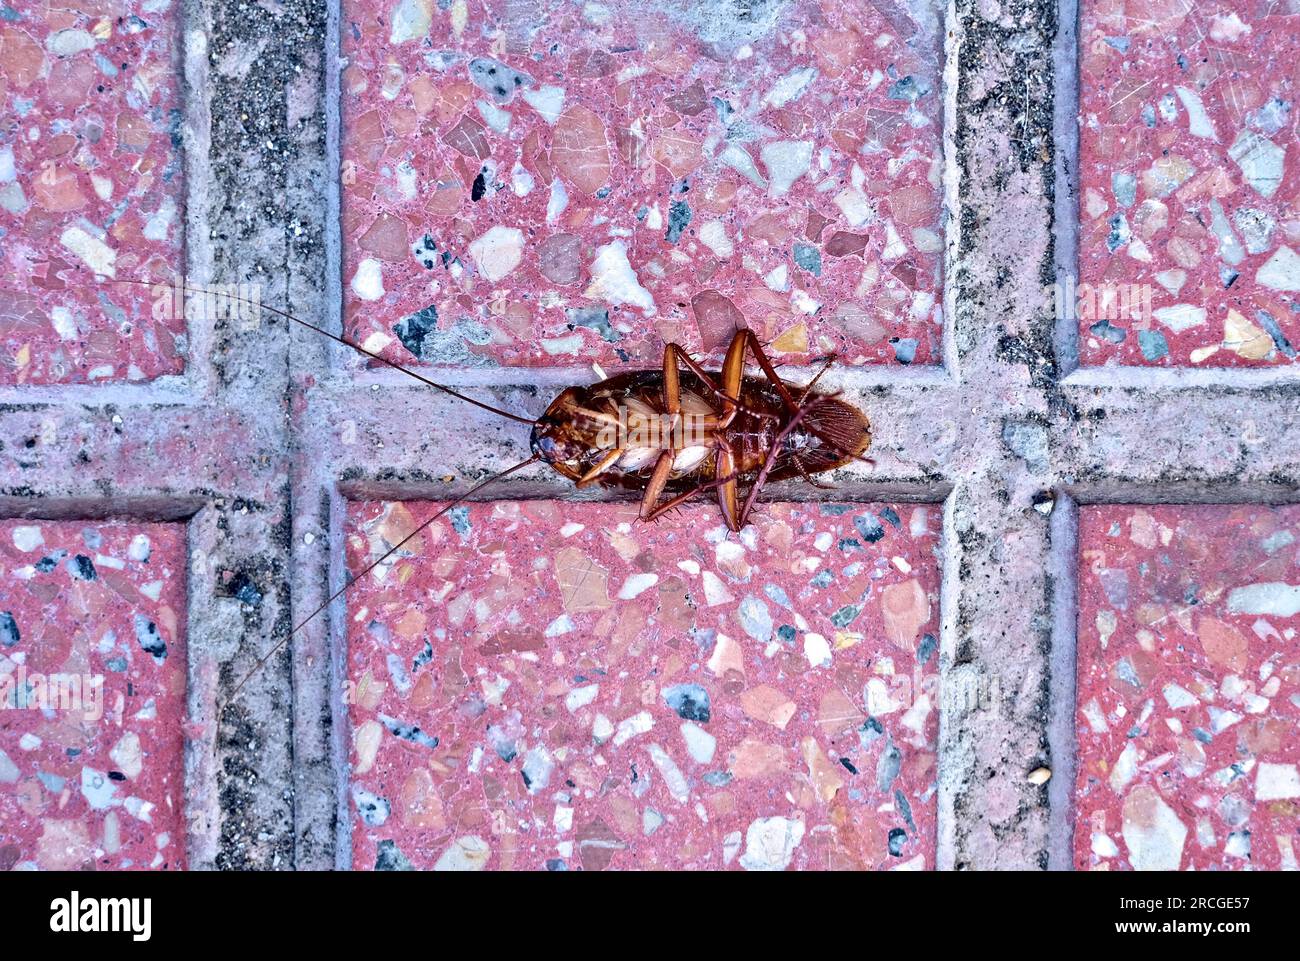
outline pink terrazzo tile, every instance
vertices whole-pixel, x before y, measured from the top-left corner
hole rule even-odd
[[[728,5],[622,0],[601,4],[387,0],[377,3],[344,4],[343,143],[345,327],[350,336],[391,359],[451,365],[659,362],[665,341],[678,341],[694,352],[718,354],[741,318],[789,362],[837,351],[845,363],[939,361],[941,157],[938,5],[855,1],[755,3],[743,17]]]
[[[926,869],[934,864],[937,710],[938,510],[923,506],[773,504],[742,534],[728,536],[712,505],[693,506],[656,525],[635,525],[633,506],[534,501],[471,505],[436,523],[394,562],[365,577],[349,594],[349,691],[352,731],[354,865],[359,868],[582,869]],[[347,544],[349,568],[357,573],[435,509],[431,504],[353,504]]]
[[[176,869],[184,866],[183,718],[185,709],[185,531],[183,525],[112,522],[0,521],[0,869]]]
[[[1075,860],[1080,869],[1296,870],[1300,822],[1300,555],[1300,507],[1163,506],[1159,507],[1091,507],[1082,509],[1077,719],[1079,743]]]
[[[183,244],[177,26],[179,5],[165,0],[89,0],[64,9],[22,1],[0,9],[0,253],[7,276],[0,288],[0,384],[141,381],[184,369],[185,323],[175,310],[155,310],[155,296],[145,287],[96,283],[94,277],[170,281],[179,266]]]
[[[1242,0],[1199,6],[1191,0],[1085,0],[1081,5],[1080,281],[1077,302],[1083,363],[1236,366],[1294,363],[1299,342],[1300,222],[1293,201],[1299,187],[1295,108],[1300,32],[1295,16],[1276,4]]]

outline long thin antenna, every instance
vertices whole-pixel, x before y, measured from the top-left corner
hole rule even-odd
[[[213,291],[192,287],[184,282],[177,286],[131,279],[114,279],[114,283],[123,283],[154,288],[165,287],[205,296],[219,296],[260,309],[264,309],[354,350],[389,367],[404,373],[420,382],[482,409],[520,423],[535,424],[532,419],[513,414],[467,396],[384,357],[342,336],[334,334],[314,324],[300,319],[281,309],[223,291]]]
[[[496,481],[502,479],[535,462],[539,459],[534,456],[484,480],[441,508],[382,555],[349,580],[344,586],[331,595],[310,614],[294,627],[265,654],[259,658],[253,667],[238,683],[228,698],[219,705],[217,712],[218,718],[225,706],[234,701],[248,681],[299,631],[354,585],[443,515],[477,492]]]

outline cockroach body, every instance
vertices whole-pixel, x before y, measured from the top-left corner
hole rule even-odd
[[[801,477],[816,485],[813,476],[860,458],[872,442],[866,415],[843,401],[807,388],[793,389],[779,378],[752,331],[737,331],[720,372],[706,372],[676,344],[666,347],[663,370],[624,373],[588,386],[565,389],[534,424],[531,440],[533,454],[581,487],[597,484],[643,491],[640,519],[653,520],[699,493],[714,489],[724,520],[733,532],[743,528],[761,487],[768,481]],[[744,376],[745,351],[751,350],[765,376]],[[741,485],[749,489],[742,503]]]

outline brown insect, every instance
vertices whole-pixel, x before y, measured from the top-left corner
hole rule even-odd
[[[799,476],[820,487],[812,476],[860,459],[871,443],[869,420],[860,411],[835,397],[813,391],[818,376],[795,394],[776,372],[757,337],[746,328],[734,335],[719,373],[708,373],[676,343],[665,347],[662,371],[640,371],[618,375],[586,387],[569,387],[560,394],[534,424],[531,440],[533,455],[582,487],[593,483],[643,490],[639,519],[650,522],[698,494],[714,489],[725,522],[732,531],[742,530],[765,483]],[[747,352],[752,353],[764,377],[743,374]],[[749,484],[742,504],[741,483]]]
[[[815,391],[816,383],[834,361],[832,357],[807,386],[793,387],[779,376],[756,335],[749,329],[736,330],[719,372],[708,372],[677,343],[665,346],[662,369],[626,372],[591,385],[565,388],[536,421],[504,411],[433,381],[354,342],[272,307],[255,305],[316,332],[440,391],[499,415],[531,426],[531,457],[487,479],[440,509],[352,579],[358,580],[453,507],[490,484],[536,462],[546,463],[580,487],[596,484],[642,491],[639,519],[650,522],[700,494],[714,491],[724,520],[732,531],[742,530],[766,482],[798,477],[824,488],[813,476],[864,458],[872,438],[868,417],[836,396]],[[348,589],[345,585],[298,625],[257,663],[232,694],[296,632]],[[751,354],[763,376],[746,376],[744,367]]]

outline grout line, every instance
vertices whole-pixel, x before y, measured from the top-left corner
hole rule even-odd
[[[957,716],[953,672],[942,669],[945,663],[951,664],[955,661],[960,584],[956,574],[960,566],[960,546],[955,531],[955,515],[958,492],[952,491],[942,504],[939,618],[939,729],[936,750],[937,791],[936,808],[936,855],[935,870],[955,870],[957,865],[957,825],[959,818],[955,808],[955,779],[949,777],[948,771],[959,766],[962,759],[945,750],[945,746],[957,740],[949,734],[949,727],[962,724],[964,717]],[[954,690],[947,689],[951,683]]]
[[[1079,329],[1071,305],[1064,303],[1063,292],[1073,291],[1079,273],[1078,254],[1079,101],[1078,0],[1058,0],[1056,33],[1053,52],[1054,92],[1053,134],[1056,147],[1054,154],[1054,240],[1055,272],[1058,294],[1053,303],[1061,303],[1065,309],[1058,309],[1054,333],[1055,351],[1059,374],[1066,377],[1079,367]]]
[[[342,123],[341,112],[341,43],[342,19],[341,0],[327,0],[326,8],[324,93],[326,184],[326,205],[324,229],[325,263],[325,296],[323,324],[326,330],[343,332],[341,154]],[[348,678],[347,609],[346,598],[338,597],[324,611],[330,685],[327,702],[332,722],[329,747],[335,787],[334,869],[348,872],[352,869],[354,824],[350,804],[351,763],[349,753],[352,732],[345,685]],[[344,536],[348,503],[337,484],[329,484],[326,470],[324,489],[329,500],[328,557],[326,567],[326,598],[346,584],[346,547]],[[346,380],[342,346],[330,341],[324,350],[324,372],[331,384]]]
[[[325,118],[326,202],[324,221],[325,275],[325,329],[342,331],[342,265],[341,206],[341,58],[340,51],[341,21],[341,0],[327,0],[325,44],[325,68],[323,106]],[[338,368],[341,346],[330,340],[326,350],[327,369],[333,371]]]
[[[936,777],[934,870],[955,870],[957,861],[957,813],[947,771],[961,762],[944,748],[955,740],[948,736],[948,727],[957,722],[944,683],[943,663],[952,661],[960,586],[958,582],[959,557],[954,515],[957,492],[950,484],[942,501],[939,570],[938,730],[935,748]],[[942,136],[943,153],[944,225],[943,303],[944,313],[942,354],[948,382],[960,383],[962,376],[961,356],[957,346],[957,266],[960,256],[961,230],[960,162],[957,144],[961,27],[955,0],[949,0],[944,11],[945,33],[942,76],[943,113]]]
[[[1099,481],[1064,484],[1062,492],[1080,505],[1115,505],[1156,504],[1169,506],[1267,504],[1300,504],[1300,488],[1289,484],[1260,484],[1235,482],[1207,485],[1202,482],[1152,482],[1148,483],[1103,479]]]
[[[221,806],[218,761],[220,721],[216,716],[219,680],[212,654],[195,636],[196,605],[195,595],[212,597],[213,572],[209,564],[195,562],[200,555],[204,527],[215,527],[214,507],[206,506],[191,518],[186,530],[186,611],[185,720],[208,718],[206,722],[195,725],[185,734],[183,750],[184,795],[182,806],[186,827],[185,846],[187,870],[213,869],[220,850],[220,831],[224,813]]]
[[[453,368],[413,365],[411,369],[430,379],[452,386],[515,387],[564,387],[594,383],[600,378],[592,366]],[[937,364],[914,366],[873,365],[833,368],[819,381],[818,389],[828,386],[839,386],[849,389],[891,388],[912,386],[942,388],[954,387],[954,378],[944,366]],[[385,367],[360,368],[353,373],[340,371],[328,386],[333,389],[409,386],[416,390],[422,386],[400,371]],[[820,365],[782,365],[779,373],[791,375],[796,381],[814,376],[820,369]],[[643,368],[622,367],[605,371],[609,375],[635,369],[658,370],[658,365],[648,365]]]
[[[958,152],[956,142],[959,63],[958,53],[960,44],[955,0],[949,0],[944,13],[945,38],[943,54],[942,81],[943,110],[942,133],[944,244],[944,256],[942,268],[942,301],[944,308],[941,354],[948,379],[955,382],[960,378],[960,355],[957,347],[956,324],[956,286],[954,282],[960,246],[960,209]]]
[[[82,405],[86,407],[101,407],[106,405],[143,406],[151,404],[161,406],[196,406],[208,403],[206,381],[199,383],[202,377],[191,379],[184,375],[168,375],[145,383],[122,383],[7,386],[0,389],[0,405]]]
[[[760,497],[759,504],[829,504],[891,502],[922,504],[942,504],[951,492],[952,484],[945,481],[926,483],[903,481],[860,482],[841,485],[832,490],[827,490],[781,481],[781,489],[772,489],[772,497]],[[560,500],[570,503],[638,502],[639,495],[622,489],[595,487],[578,492],[567,479],[547,472],[540,477],[526,477],[521,474],[519,480],[507,479],[466,499],[467,504],[499,501]],[[461,478],[453,483],[422,481],[384,480],[341,481],[336,486],[341,497],[349,501],[384,500],[415,501],[446,501],[464,492],[474,482],[469,478]]]
[[[38,494],[32,495],[0,495],[0,519],[36,519],[53,521],[108,520],[123,520],[172,523],[190,521],[206,506],[206,499],[190,496],[132,496],[48,497]]]
[[[201,282],[212,277],[213,253],[209,217],[211,174],[211,128],[208,24],[205,18],[207,7],[201,0],[184,0],[180,12],[179,36],[182,60],[180,81],[184,124],[184,138],[182,146],[184,180],[184,232],[182,270],[184,279],[197,278]],[[201,310],[195,319],[186,322],[188,346],[183,377],[176,378],[192,393],[204,397],[212,395],[218,386],[212,362],[214,333]]]
[[[334,854],[334,869],[345,871],[352,870],[354,820],[350,806],[352,769],[349,748],[352,737],[348,691],[347,597],[341,596],[333,600],[325,614],[329,657],[330,689],[328,702],[333,721],[330,740],[331,760],[334,769],[336,812]],[[326,597],[343,588],[347,584],[345,529],[350,502],[336,486],[328,489],[329,505],[329,521],[328,542],[330,546],[327,568]]]
[[[1279,387],[1300,388],[1300,366],[1257,368],[1212,367],[1208,368],[1162,367],[1144,367],[1125,365],[1108,365],[1096,367],[1080,367],[1061,379],[1062,386],[1093,387],[1130,390],[1152,395],[1158,391],[1217,387],[1242,390],[1263,390]]]
[[[1048,572],[1052,587],[1051,647],[1049,656],[1050,678],[1050,702],[1047,729],[1052,775],[1047,785],[1049,803],[1048,826],[1048,869],[1059,871],[1073,870],[1074,799],[1077,762],[1075,719],[1077,663],[1078,571],[1078,505],[1066,492],[1058,491],[1049,524],[1050,539],[1048,561]]]

